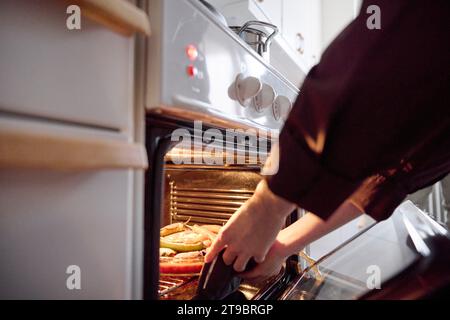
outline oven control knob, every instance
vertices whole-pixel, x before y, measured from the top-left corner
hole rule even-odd
[[[246,107],[248,103],[246,102],[250,99],[254,97],[261,91],[262,85],[261,81],[255,77],[245,77],[241,74],[239,74],[236,79],[235,84],[235,91],[236,97],[239,102],[242,106]]]
[[[263,84],[261,89],[257,95],[253,98],[254,100],[254,104],[255,108],[258,112],[262,112],[265,108],[269,107],[274,103],[275,97],[276,95],[274,90],[271,86],[267,84]]]
[[[279,95],[275,100],[272,106],[273,108],[273,114],[275,119],[278,120],[282,119],[284,121],[286,120],[291,110],[292,106],[291,102],[290,101],[287,97]]]

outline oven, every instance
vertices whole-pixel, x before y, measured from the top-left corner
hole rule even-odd
[[[149,114],[147,118],[147,146],[149,150],[154,150],[151,162],[153,166],[147,177],[146,200],[146,213],[145,248],[146,254],[144,280],[145,297],[163,299],[192,299],[196,292],[199,274],[193,273],[161,274],[159,266],[163,263],[159,254],[160,228],[178,222],[187,223],[191,226],[202,225],[222,226],[239,207],[251,196],[262,177],[260,172],[271,143],[267,137],[253,136],[243,131],[230,138],[230,132],[218,127],[206,127],[197,133],[188,121],[179,121]],[[274,299],[278,297],[287,283],[297,274],[297,260],[293,257],[288,259],[278,275],[261,283],[241,283],[239,290],[240,299]],[[210,151],[211,143],[224,147],[218,155]],[[295,210],[286,221],[286,225],[296,220],[299,213]],[[207,131],[215,129],[216,137],[211,141],[207,135]],[[182,133],[182,144],[178,139],[177,130]],[[216,138],[219,133],[223,134],[224,139]]]
[[[258,182],[262,179],[261,170],[299,91],[199,1],[195,0],[153,0],[142,2],[151,19],[153,34],[145,43],[145,104],[146,112],[145,135],[149,166],[145,179],[145,207],[143,231],[143,274],[142,287],[144,299],[192,299],[198,285],[198,274],[192,272],[160,274],[164,260],[160,256],[161,228],[176,222],[192,226],[221,226],[251,196]],[[448,233],[411,204],[406,202],[389,220],[374,225],[340,245],[317,261],[313,261],[303,252],[286,260],[279,274],[261,283],[242,283],[233,299],[340,299],[421,297],[448,282],[450,266],[448,258]],[[298,208],[285,220],[288,225],[298,219],[303,212]],[[420,293],[417,289],[425,278],[429,280]],[[408,280],[417,285],[412,287],[399,285]],[[400,291],[399,286],[405,288],[405,292]]]
[[[146,119],[145,139],[150,163],[145,182],[144,253],[143,288],[145,299],[190,299],[194,294],[198,276],[160,275],[160,229],[167,225],[188,221],[188,225],[223,225],[235,210],[241,206],[253,193],[257,184],[262,178],[260,171],[298,93],[298,89],[273,68],[208,9],[202,2],[195,0],[157,0],[143,2],[150,17],[153,32],[146,44],[146,72],[145,97]],[[288,260],[279,275],[263,283],[242,283],[241,291],[247,299],[275,298],[290,278],[296,275],[296,262],[294,258]],[[295,211],[287,220],[287,224],[296,219],[299,213]]]

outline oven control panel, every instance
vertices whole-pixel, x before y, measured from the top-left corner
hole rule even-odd
[[[148,112],[155,112],[190,120],[204,119],[213,123],[221,123],[222,127],[236,124],[248,127],[280,130],[299,92],[298,88],[293,85],[245,43],[227,26],[218,22],[217,20],[202,3],[196,0],[155,0],[150,2],[149,13],[154,29],[154,34],[148,39],[147,66],[146,108]]]
[[[230,98],[239,102],[240,105],[245,108],[253,108],[260,113],[265,112],[268,108],[270,113],[276,121],[285,121],[287,118],[292,108],[292,103],[289,98],[283,95],[278,95],[273,87],[269,84],[263,82],[259,79],[251,76],[246,77],[239,73],[235,80],[231,85],[228,91]]]

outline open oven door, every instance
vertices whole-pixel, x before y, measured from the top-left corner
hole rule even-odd
[[[448,293],[450,282],[450,240],[448,230],[433,220],[407,200],[396,209],[390,218],[374,225],[346,242],[305,269],[290,285],[281,297],[282,300],[327,300],[378,299],[420,299],[432,297],[439,297]]]

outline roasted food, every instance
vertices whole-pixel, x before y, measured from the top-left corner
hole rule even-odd
[[[223,226],[217,225],[203,225],[202,227],[216,234],[219,233],[219,232],[222,227]]]
[[[206,239],[208,239],[208,237],[196,231],[190,230],[187,230],[175,233],[174,233],[170,235],[163,237],[164,240],[168,242],[189,244],[196,243],[200,242]]]
[[[174,256],[178,253],[175,250],[167,248],[160,248],[159,251],[161,257],[167,257]]]
[[[190,252],[187,252],[179,253],[174,256],[174,260],[193,260],[201,258],[203,258],[204,255],[202,251],[194,251]]]
[[[161,228],[160,233],[160,234],[162,237],[175,233],[183,231],[186,229],[184,223],[174,223]]]
[[[201,226],[196,225],[192,226],[187,226],[189,229],[196,233],[201,235],[207,239],[208,239],[211,241],[212,241],[217,237],[217,233],[214,233],[204,226]]]
[[[160,257],[160,273],[168,275],[187,275],[198,274],[203,266],[204,262],[204,257],[203,252],[199,251],[195,251],[189,252],[180,253],[172,257]]]
[[[176,223],[166,226],[161,229],[160,246],[160,273],[166,275],[192,275],[200,272],[204,262],[205,249],[209,247],[220,229],[220,226],[213,227],[204,225],[202,226],[196,225],[190,226],[186,223]]]
[[[160,240],[160,247],[163,248],[167,248],[180,252],[198,251],[204,248],[204,245],[202,241],[190,243],[176,242],[172,242],[166,239],[162,238]]]

